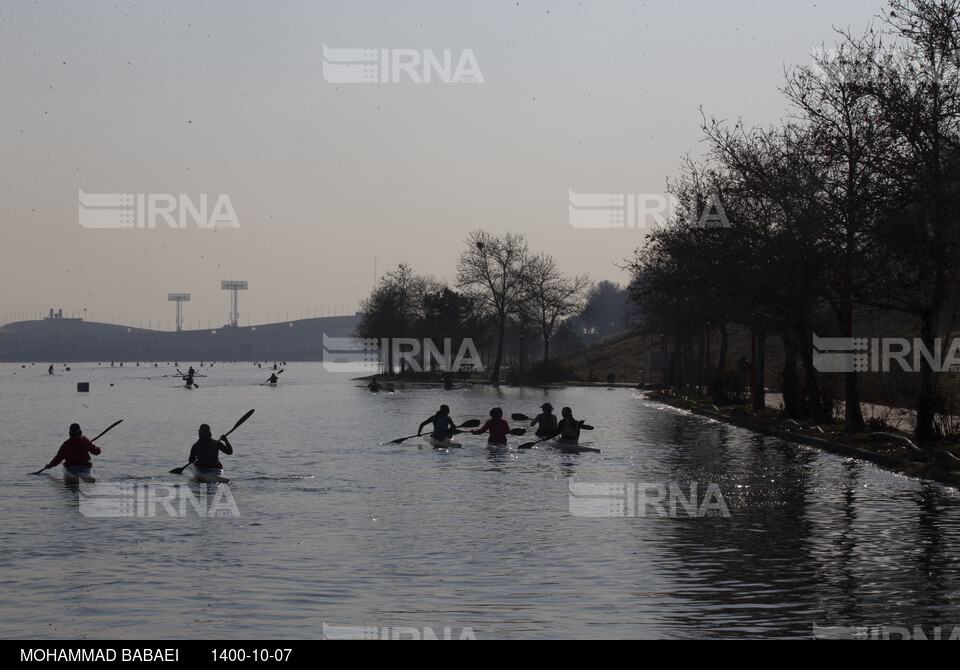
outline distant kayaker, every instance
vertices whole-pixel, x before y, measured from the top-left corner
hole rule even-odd
[[[55,458],[44,469],[52,468],[62,462],[67,466],[89,466],[91,462],[90,454],[97,455],[101,454],[101,449],[93,444],[87,437],[83,436],[80,424],[74,423],[69,426],[69,438],[61,445]]]
[[[48,369],[48,373],[50,374],[54,374],[54,366],[55,365],[51,364]]]
[[[194,378],[193,373],[191,367],[191,372],[188,373],[185,379],[185,385],[188,387],[192,387],[194,384]]]
[[[274,385],[278,383],[278,378],[277,374],[273,373],[267,382]]]
[[[578,421],[573,417],[571,408],[565,407],[561,410],[562,418],[558,424],[559,438],[565,441],[572,442],[578,441],[580,434],[580,426],[582,422]]]
[[[374,393],[379,392],[382,388],[378,381],[376,377],[373,377],[371,381],[368,386],[369,391]]]
[[[223,468],[219,458],[219,451],[229,455],[233,453],[232,446],[224,434],[217,440],[212,439],[211,427],[207,424],[202,424],[199,429],[199,440],[191,447],[189,461],[197,467],[204,468]]]
[[[554,436],[558,433],[558,421],[557,417],[553,412],[553,406],[549,403],[545,403],[541,406],[542,412],[535,417],[531,422],[530,426],[538,425],[535,435],[540,438],[550,438]]]
[[[432,423],[434,428],[431,436],[437,439],[444,439],[453,435],[453,431],[457,428],[455,424],[449,416],[450,408],[446,405],[441,405],[440,409],[437,413],[420,424],[417,435],[420,436],[423,428],[427,425]]]
[[[491,417],[480,429],[472,430],[472,434],[478,435],[489,431],[488,444],[502,445],[507,443],[507,436],[510,430],[509,425],[502,417],[503,413],[502,409],[498,407],[493,409],[489,412]]]

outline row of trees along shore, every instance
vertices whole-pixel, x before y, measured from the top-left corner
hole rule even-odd
[[[432,277],[418,275],[405,263],[383,276],[361,306],[362,316],[355,333],[357,337],[379,340],[399,338],[430,339],[436,347],[449,338],[454,357],[468,337],[477,349],[494,351],[489,380],[499,383],[508,344],[520,342],[520,365],[524,359],[523,346],[542,346],[542,357],[538,364],[541,378],[551,374],[551,347],[558,337],[577,342],[586,331],[603,331],[621,323],[622,317],[609,317],[609,298],[621,289],[607,281],[594,286],[586,275],[566,276],[551,255],[531,251],[523,235],[510,233],[497,237],[480,230],[470,233],[464,250],[458,258],[455,288]],[[394,371],[396,364],[392,359],[393,347],[386,347],[385,369]],[[625,288],[620,295],[621,313],[625,307],[627,294]]]
[[[672,340],[678,353],[703,345],[703,333],[720,333],[720,355],[711,366],[709,389],[719,403],[724,395],[728,328],[749,328],[756,346],[752,400],[755,409],[763,408],[763,354],[766,337],[782,337],[784,356],[782,379],[784,412],[791,417],[827,418],[813,357],[812,324],[827,312],[833,332],[816,335],[848,337],[869,335],[854,317],[865,312],[891,315],[912,326],[928,352],[938,351],[935,340],[949,342],[957,318],[960,251],[960,0],[895,0],[862,35],[839,30],[835,47],[818,49],[809,65],[789,68],[782,89],[790,113],[774,127],[747,129],[740,123],[704,118],[702,130],[707,149],[702,160],[686,159],[678,177],[670,181],[669,191],[681,204],[665,226],[659,227],[625,264],[632,274],[631,297],[642,316],[642,328]],[[941,371],[920,356],[915,403],[915,440],[927,446],[939,439],[936,418],[943,408]],[[856,370],[843,373],[846,432],[865,430]],[[701,228],[687,223],[716,197],[731,227]]]

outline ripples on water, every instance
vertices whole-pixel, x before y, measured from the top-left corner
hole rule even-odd
[[[0,501],[3,597],[0,635],[9,638],[319,638],[328,626],[401,627],[457,636],[467,629],[478,638],[662,638],[800,637],[893,626],[952,629],[960,626],[960,498],[957,491],[650,403],[633,390],[473,388],[451,391],[411,388],[375,395],[315,364],[289,364],[277,388],[257,386],[269,374],[246,364],[217,365],[197,390],[182,389],[160,369],[82,365],[52,377],[36,366],[0,365],[2,402],[9,420],[1,439],[7,464]],[[78,490],[63,483],[61,473],[27,476],[50,460],[73,420],[93,436],[120,417],[125,421],[98,442],[105,452],[95,460],[98,481],[147,490],[178,483],[209,504],[217,489],[166,472],[185,463],[200,422],[224,433],[250,407],[257,412],[230,437],[236,453],[224,459],[239,517],[95,518],[81,515]],[[456,422],[485,417],[491,406],[532,416],[546,399],[558,408],[568,405],[597,429],[586,436],[602,454],[566,455],[539,448],[496,456],[485,451],[482,437],[463,435],[464,449],[437,452],[415,439],[396,445],[382,443],[415,433],[418,424],[446,402]],[[700,497],[714,483],[731,516],[661,517],[649,506],[645,516],[589,518],[572,513],[570,483],[630,486],[698,483]],[[76,381],[91,381],[90,394],[76,393]]]

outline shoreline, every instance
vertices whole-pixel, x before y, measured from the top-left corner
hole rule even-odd
[[[921,449],[915,446],[907,436],[889,432],[867,432],[860,434],[850,434],[812,424],[801,424],[794,420],[778,418],[779,410],[767,408],[760,414],[755,414],[740,406],[719,408],[714,405],[693,402],[689,398],[669,396],[660,391],[646,391],[642,394],[646,399],[755,432],[814,447],[833,453],[870,462],[891,472],[938,483],[960,489],[960,458],[943,448]],[[951,449],[958,450],[954,444]]]

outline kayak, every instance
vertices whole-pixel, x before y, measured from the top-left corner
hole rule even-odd
[[[92,465],[68,466],[64,465],[64,481],[70,483],[77,483],[81,482],[88,483],[92,483],[96,482],[96,478],[92,474]]]
[[[437,449],[462,448],[462,444],[454,441],[449,438],[436,438],[430,435],[425,435],[425,441],[432,446]]]
[[[230,483],[230,479],[224,476],[222,468],[203,468],[195,466],[195,473],[192,478],[196,481],[207,483],[221,483],[226,484]]]
[[[544,446],[550,447],[566,453],[579,453],[590,452],[599,453],[600,449],[587,446],[574,440],[571,441],[563,438],[555,438],[543,442]]]

